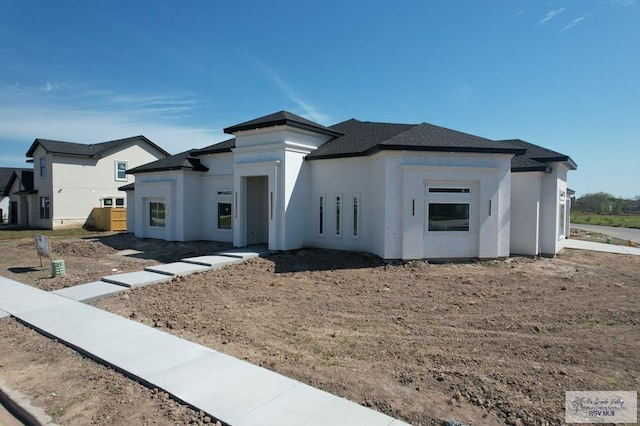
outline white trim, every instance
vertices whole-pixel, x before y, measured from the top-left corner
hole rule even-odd
[[[126,171],[128,167],[128,161],[120,160],[114,160],[114,173],[115,181],[124,182],[128,181],[128,177],[127,176]],[[124,173],[124,178],[120,178],[118,175],[119,170],[118,165],[123,163],[125,167],[123,171]]]

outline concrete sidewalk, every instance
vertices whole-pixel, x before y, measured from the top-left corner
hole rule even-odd
[[[640,255],[640,248],[593,242],[574,239],[566,239],[564,243],[564,248],[586,250],[619,254],[636,255]]]
[[[54,293],[47,292],[0,276],[0,310],[8,313],[48,336],[53,337],[78,351],[106,364],[143,383],[164,390],[175,398],[227,424],[235,426],[258,426],[275,424],[283,426],[306,425],[310,426],[343,425],[398,426],[406,423],[265,369],[139,323]]]

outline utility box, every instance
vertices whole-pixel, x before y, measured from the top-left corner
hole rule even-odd
[[[64,260],[52,260],[51,264],[52,266],[52,277],[61,277],[66,275],[66,268]]]
[[[102,208],[93,208],[93,217],[94,227],[99,230],[108,231],[127,231],[127,208],[118,208],[104,207]]]

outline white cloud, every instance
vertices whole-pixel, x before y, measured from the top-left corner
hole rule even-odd
[[[289,99],[300,107],[304,112],[300,114],[302,116],[317,123],[327,125],[330,120],[329,116],[320,112],[318,108],[299,97],[289,85],[284,82],[274,70],[263,63],[258,61],[259,66],[265,71],[274,82],[284,93]]]
[[[573,20],[567,25],[562,28],[561,31],[564,31],[574,27],[575,26],[585,19],[587,16],[586,14],[582,16]]]
[[[563,8],[551,10],[545,16],[539,23],[542,25],[554,18],[559,14],[563,12],[566,8],[563,7]]]
[[[62,86],[61,85],[57,83],[53,83],[47,82],[45,85],[40,87],[40,90],[46,92],[50,92],[54,90],[58,89]]]
[[[170,152],[175,153],[192,148],[200,148],[225,139],[219,126],[202,126],[186,124],[193,121],[190,112],[199,105],[196,99],[178,95],[154,95],[124,94],[95,90],[74,90],[65,85],[64,93],[51,96],[54,87],[44,91],[37,87],[13,85],[0,87],[0,140],[12,142],[3,142],[3,156],[0,161],[15,164],[18,157],[26,152],[33,140],[38,137],[84,143],[99,142],[142,134]]]

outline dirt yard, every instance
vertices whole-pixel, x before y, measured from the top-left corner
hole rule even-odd
[[[640,382],[640,257],[566,250],[554,259],[511,258],[506,260],[453,264],[417,262],[388,264],[373,256],[322,250],[298,250],[182,278],[169,283],[137,289],[94,303],[99,307],[249,361],[417,425],[438,425],[446,418],[473,425],[513,424],[522,425],[564,424],[564,390],[639,390]],[[44,408],[59,424],[201,424],[211,420],[169,399],[162,391],[149,390],[8,318],[0,321],[0,378]],[[36,268],[27,253],[32,241],[0,241],[2,275],[49,290],[100,278],[100,271],[141,269],[145,264],[183,257],[190,244],[155,242],[136,258],[115,254],[131,243],[129,235],[66,241],[63,255],[70,275],[65,278],[45,278],[50,271],[22,271],[14,268]],[[203,242],[196,250],[211,250]]]

